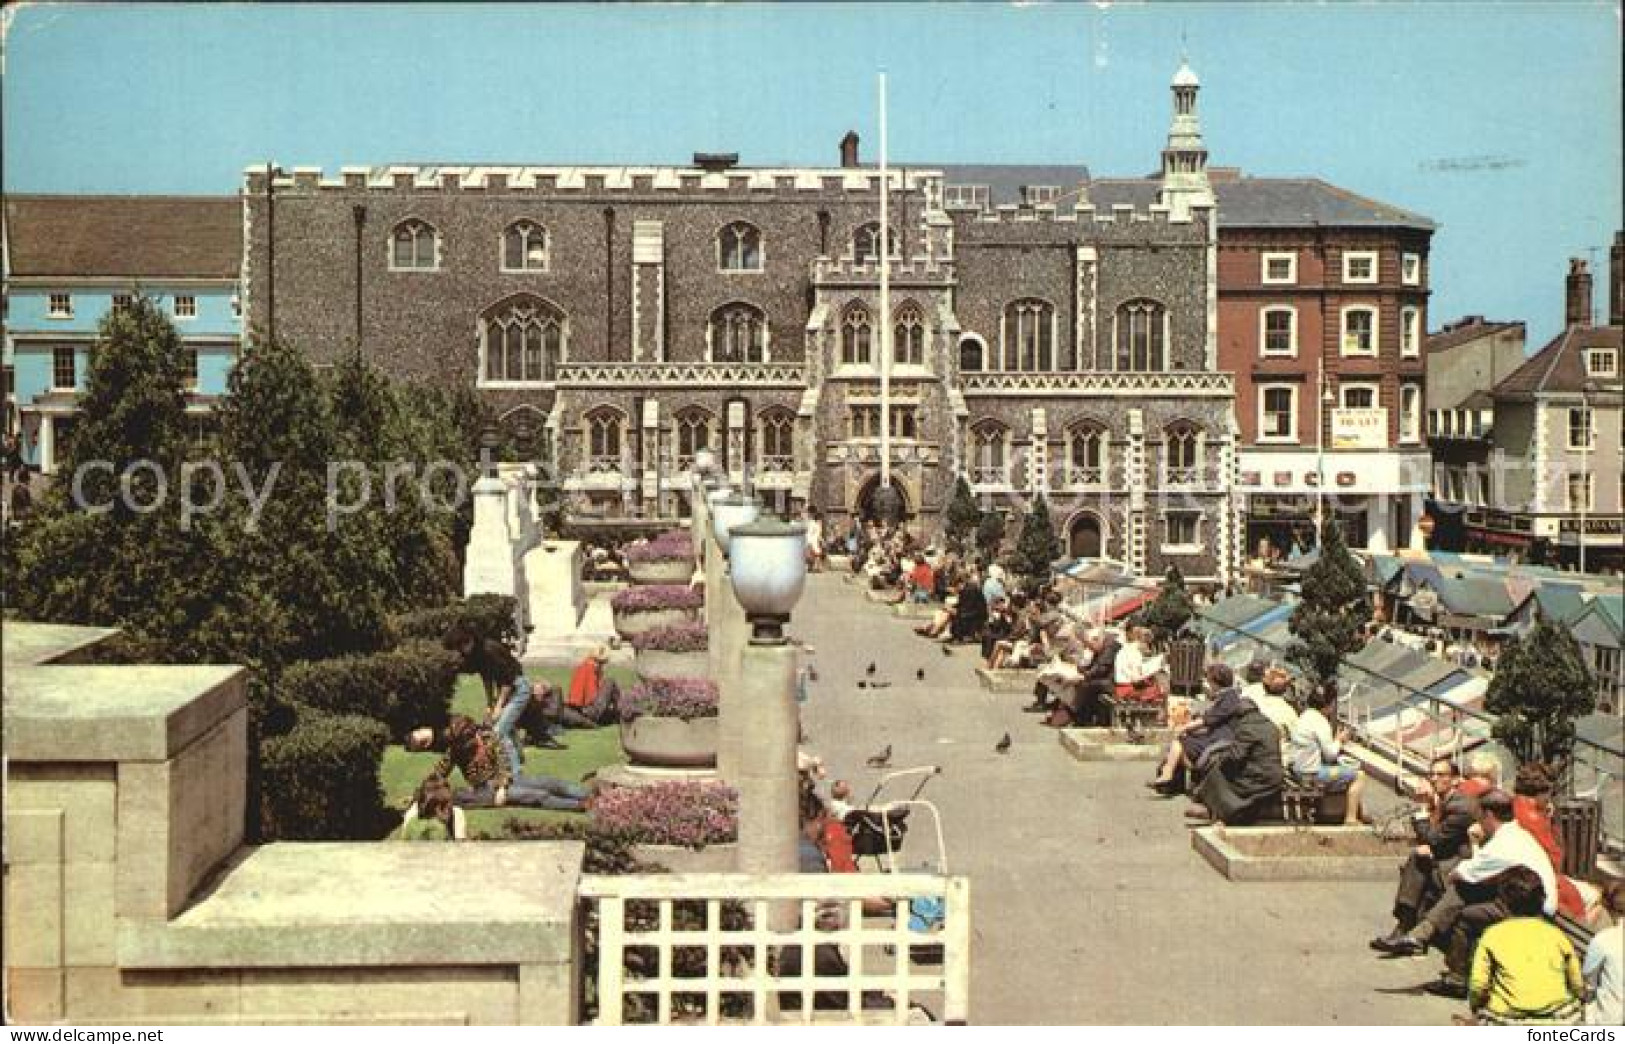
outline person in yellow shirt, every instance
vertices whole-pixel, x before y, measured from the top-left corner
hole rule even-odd
[[[1510,915],[1484,932],[1473,957],[1468,986],[1468,1000],[1474,1018],[1480,1023],[1507,1025],[1548,1024],[1573,1024],[1579,1022],[1584,988],[1579,958],[1564,933],[1542,917],[1545,890],[1538,874],[1518,865],[1503,872],[1498,882],[1499,899]]]

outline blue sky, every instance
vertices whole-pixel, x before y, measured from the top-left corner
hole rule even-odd
[[[1431,217],[1442,226],[1434,241],[1432,325],[1468,312],[1528,321],[1535,346],[1559,328],[1567,257],[1594,256],[1600,274],[1621,215],[1620,4],[1555,0],[1540,3],[1246,4],[524,6],[520,5],[49,5],[6,8],[3,109],[5,187],[11,192],[234,193],[244,166],[271,158],[285,166],[410,162],[685,163],[694,151],[738,151],[744,164],[834,164],[840,135],[854,127],[874,158],[876,69],[889,72],[891,156],[911,161],[1086,163],[1097,175],[1139,175],[1155,169],[1169,119],[1168,81],[1184,51],[1203,80],[1201,117],[1213,163],[1271,176],[1313,175]]]

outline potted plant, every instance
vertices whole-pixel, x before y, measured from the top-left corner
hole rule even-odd
[[[708,632],[705,625],[696,621],[647,631],[635,636],[632,641],[636,654],[636,670],[645,679],[670,679],[704,677],[708,667]]]
[[[700,678],[647,679],[629,690],[620,728],[622,748],[634,764],[670,768],[709,768],[716,764],[718,699],[717,687],[708,680]]]
[[[738,829],[738,795],[734,789],[722,783],[674,781],[636,787],[614,787],[600,793],[590,813],[593,831],[628,844],[641,862],[661,863],[675,872],[713,872],[733,870]]]
[[[680,585],[638,585],[619,591],[610,599],[616,630],[623,638],[628,639],[650,630],[690,622],[696,619],[698,610],[703,603],[703,595],[698,589]]]
[[[627,547],[624,553],[632,584],[652,584],[669,585],[686,584],[691,578],[695,568],[691,537],[684,531],[667,531],[647,542]]]

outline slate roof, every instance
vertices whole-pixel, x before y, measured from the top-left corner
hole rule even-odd
[[[1423,346],[1427,353],[1445,351],[1482,338],[1513,330],[1524,332],[1525,323],[1521,321],[1500,321],[1486,320],[1481,316],[1469,316],[1454,323],[1446,325],[1442,330],[1428,335]]]
[[[1616,390],[1620,387],[1619,377],[1609,380],[1586,377],[1584,352],[1590,348],[1611,348],[1618,352],[1625,343],[1625,327],[1608,326],[1604,327],[1571,327],[1558,335],[1516,370],[1495,386],[1493,394],[1498,398],[1528,398],[1540,393],[1579,393],[1588,380]]]
[[[1078,187],[1089,180],[1088,168],[1082,165],[966,164],[923,164],[924,169],[939,169],[943,172],[946,186],[983,185],[990,187],[990,205],[1025,202],[1022,191],[1023,186],[1057,186],[1059,191],[1058,207],[1077,202]]]
[[[1315,224],[1332,227],[1403,227],[1432,231],[1438,226],[1428,218],[1351,192],[1316,178],[1262,178],[1241,176],[1213,179],[1213,186],[1218,202],[1221,227],[1298,227]],[[1157,179],[1097,179],[1088,184],[1088,200],[1103,210],[1117,203],[1130,203],[1139,211],[1156,201],[1161,182]]]
[[[237,278],[241,266],[243,225],[241,205],[235,197],[87,196],[7,195],[4,210],[11,277]]]
[[[1458,577],[1442,577],[1439,581],[1430,583],[1444,606],[1450,611],[1459,615],[1502,620],[1514,609],[1503,580],[1481,575],[1465,575]]]

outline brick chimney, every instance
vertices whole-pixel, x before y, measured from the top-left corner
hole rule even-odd
[[[1609,324],[1615,326],[1625,326],[1625,230],[1618,230],[1616,234],[1610,252]]]
[[[1592,324],[1592,279],[1586,260],[1573,257],[1570,264],[1570,269],[1566,282],[1566,301],[1565,328],[1588,327]]]
[[[855,131],[849,130],[841,140],[840,145],[841,168],[859,168],[859,137]]]

